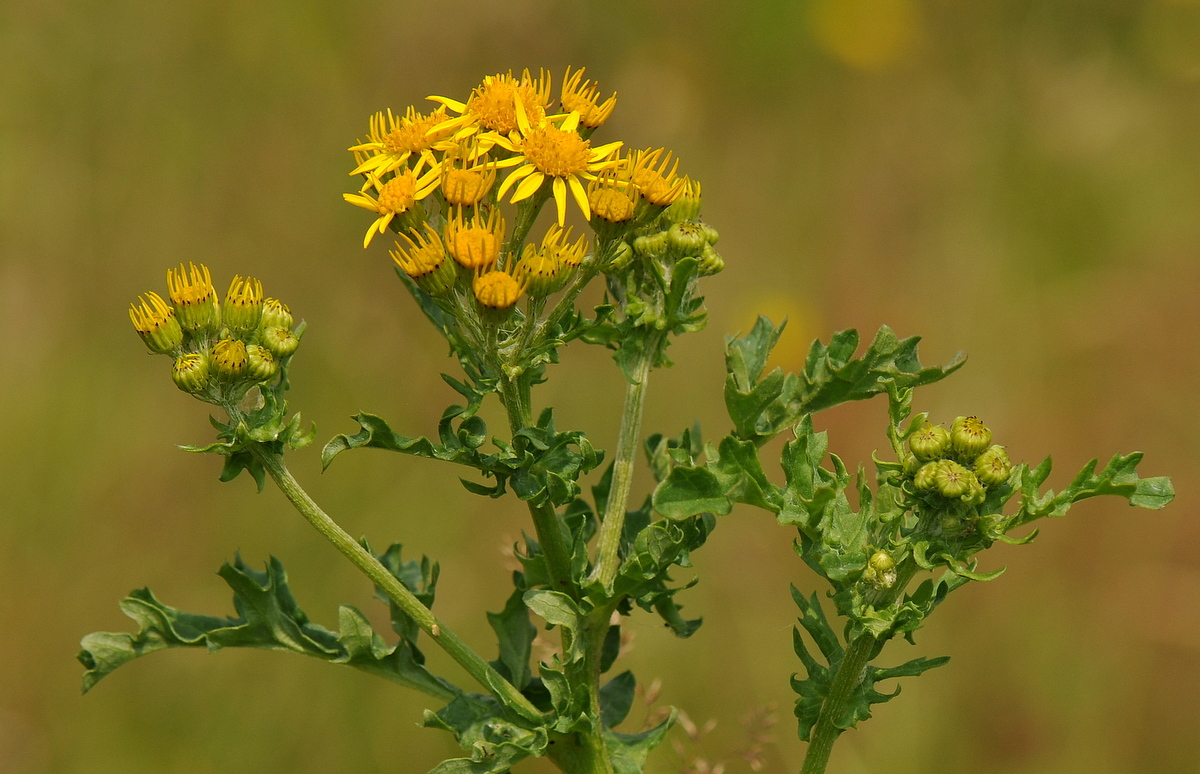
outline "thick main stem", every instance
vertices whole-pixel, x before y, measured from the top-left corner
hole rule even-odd
[[[541,714],[536,707],[428,609],[368,551],[348,534],[312,500],[286,468],[280,455],[268,451],[259,446],[251,446],[252,450],[283,494],[314,528],[379,587],[389,599],[393,602],[474,678],[503,704],[529,720],[541,722]]]
[[[619,568],[619,549],[638,448],[647,384],[658,342],[657,336],[644,342],[644,348],[635,362],[632,376],[634,381],[627,383],[622,417],[614,461],[611,482],[599,534],[597,561],[591,577],[610,588]]]
[[[877,639],[869,636],[863,636],[853,642],[844,652],[812,732],[800,774],[824,774],[831,754],[832,746],[843,730],[835,725],[835,718],[841,717],[863,678],[872,652],[877,644]],[[897,579],[891,588],[878,590],[870,601],[876,608],[890,606],[903,593],[919,568],[910,556],[898,568]]]

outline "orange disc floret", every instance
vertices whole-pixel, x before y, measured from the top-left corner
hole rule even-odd
[[[603,174],[588,184],[588,199],[592,212],[601,219],[611,223],[620,223],[630,220],[634,215],[638,194],[634,185],[614,174]]]

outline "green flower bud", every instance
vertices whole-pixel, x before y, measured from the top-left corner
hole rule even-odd
[[[963,502],[969,505],[977,505],[982,503],[985,498],[986,494],[983,486],[976,475],[972,472],[968,472],[968,490],[960,498]]]
[[[1012,465],[1005,449],[1001,446],[991,446],[977,458],[974,467],[975,474],[985,486],[996,486],[1007,481],[1012,469]]]
[[[423,290],[430,295],[435,297],[444,295],[454,287],[458,278],[458,270],[455,263],[447,258],[444,244],[439,233],[426,223],[424,234],[400,235],[406,244],[396,243],[396,250],[390,251],[393,261],[403,271]]]
[[[635,253],[642,257],[649,258],[656,258],[664,256],[667,253],[670,246],[666,232],[659,232],[654,234],[637,237],[633,242],[632,246]]]
[[[934,476],[935,486],[942,496],[952,499],[961,497],[968,492],[973,474],[961,465],[952,461],[946,460],[939,463]]]
[[[909,448],[917,458],[923,460],[934,460],[943,457],[950,444],[950,434],[945,428],[927,423],[923,427],[911,436],[909,440]]]
[[[864,580],[879,588],[890,588],[895,585],[897,578],[894,560],[888,552],[880,550],[875,552],[869,559],[867,568],[864,573]]]
[[[681,255],[686,256],[698,255],[700,251],[707,243],[703,229],[700,224],[688,221],[671,225],[667,232],[667,239],[671,248]]]
[[[264,382],[274,377],[278,372],[278,363],[267,348],[252,344],[246,346],[247,359],[246,376],[254,382]]]
[[[220,326],[220,315],[215,290],[212,284],[209,270],[203,265],[189,264],[188,270],[181,264],[178,270],[168,270],[167,275],[168,295],[173,305],[180,324],[183,330],[191,332],[213,332]]]
[[[714,227],[702,221],[697,221],[703,232],[706,242],[710,245],[715,245],[719,239],[719,233]]]
[[[236,381],[245,375],[248,363],[248,356],[245,344],[240,340],[227,338],[220,341],[212,348],[211,363],[212,370],[216,377],[224,381]]]
[[[927,462],[915,473],[913,482],[915,487],[919,490],[931,490],[936,488],[936,476],[942,465],[943,461]]]
[[[288,306],[273,298],[267,298],[263,301],[260,325],[263,329],[273,327],[291,329],[293,322],[293,317]]]
[[[966,417],[959,417],[955,418],[950,432],[952,449],[964,459],[973,460],[985,450],[991,442],[992,436],[991,432],[979,418],[974,416]]]
[[[236,334],[247,334],[259,328],[263,305],[262,285],[257,279],[235,275],[226,296],[225,303],[221,312],[222,324]]]
[[[178,349],[183,339],[183,331],[172,308],[156,293],[150,292],[139,298],[140,307],[136,302],[130,306],[129,314],[136,331],[150,350],[157,353],[168,353]]]
[[[698,260],[698,265],[699,273],[703,276],[710,276],[718,273],[724,269],[725,263],[721,256],[713,249],[711,245],[707,244],[701,250]]]
[[[270,327],[263,330],[260,336],[260,344],[276,357],[281,359],[292,355],[298,347],[300,341],[291,330],[281,327]]]
[[[632,262],[634,257],[634,253],[633,249],[628,242],[623,241],[616,244],[612,251],[612,256],[608,264],[605,268],[606,271],[621,271],[628,267]]]
[[[664,210],[663,217],[670,223],[680,223],[695,220],[699,215],[701,207],[701,187],[698,181],[693,181],[685,177],[681,194]]]
[[[172,369],[172,379],[180,389],[191,394],[200,394],[207,388],[209,377],[209,370],[207,360],[203,354],[192,353],[183,355],[176,359]]]

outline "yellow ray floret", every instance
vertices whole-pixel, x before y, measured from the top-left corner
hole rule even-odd
[[[254,278],[235,275],[228,290],[222,312],[222,320],[225,326],[235,331],[243,333],[257,329],[261,318],[263,303],[263,291],[260,281]]]
[[[557,220],[561,226],[565,220],[568,186],[584,217],[590,220],[591,210],[581,179],[592,180],[597,172],[621,163],[619,159],[610,159],[623,144],[619,141],[594,148],[578,134],[579,114],[573,112],[563,117],[557,127],[551,119],[541,126],[532,125],[523,110],[518,110],[520,133],[512,139],[499,137],[496,144],[515,155],[499,162],[498,166],[517,167],[503,182],[498,192],[500,199],[516,183],[516,188],[510,201],[515,203],[531,196],[538,191],[546,180],[550,178],[557,209]]]
[[[433,151],[440,146],[453,129],[434,131],[436,127],[445,123],[448,117],[444,108],[439,108],[426,115],[418,112],[410,106],[403,117],[396,117],[389,108],[385,117],[383,113],[377,112],[371,119],[367,142],[352,146],[349,150],[356,153],[356,161],[362,153],[369,154],[359,162],[350,175],[369,173],[379,177],[396,170],[408,163],[412,157],[417,156],[413,170],[418,176],[426,165],[433,167],[437,164]]]
[[[447,109],[459,115],[436,126],[432,131],[442,132],[448,130],[457,131],[456,137],[461,138],[476,132],[481,129],[506,135],[518,130],[517,103],[518,97],[535,122],[543,120],[551,103],[551,79],[548,73],[541,71],[535,80],[526,68],[519,79],[513,76],[512,71],[485,77],[482,83],[474,89],[465,103],[441,96],[429,96],[430,100],[440,103]]]
[[[661,148],[633,151],[626,162],[629,178],[642,196],[651,203],[660,206],[671,205],[683,192],[687,182],[677,176],[679,161],[673,158],[671,152]]]
[[[364,239],[364,248],[368,246],[376,233],[383,234],[395,216],[409,211],[415,207],[417,201],[424,198],[436,189],[439,179],[439,170],[433,169],[418,178],[412,170],[404,170],[385,183],[381,183],[377,177],[372,176],[370,187],[375,187],[378,192],[377,198],[371,196],[366,189],[359,194],[343,194],[345,201],[377,213],[378,217],[369,228]]]
[[[181,326],[187,331],[197,331],[203,329],[215,329],[219,323],[219,308],[210,273],[206,265],[189,264],[187,269],[181,264],[178,270],[167,270],[168,296],[174,306]]]
[[[476,210],[469,219],[465,218],[463,210],[459,208],[454,216],[448,219],[444,232],[446,248],[457,263],[465,268],[477,271],[490,269],[498,262],[506,228],[504,220],[500,216],[498,210],[492,209],[485,218]]]
[[[610,223],[622,223],[631,219],[634,215],[639,193],[631,181],[623,179],[615,170],[607,170],[588,184],[588,200],[593,214]]]
[[[151,291],[138,298],[138,302],[131,304],[129,315],[135,329],[150,349],[155,352],[162,353],[173,351],[183,342],[183,332],[172,308],[157,294]]]
[[[453,206],[475,206],[485,198],[491,190],[496,178],[496,164],[490,161],[478,142],[473,141],[468,144],[459,144],[447,150],[441,165],[441,178],[440,182],[442,194],[447,203]]]
[[[581,68],[573,74],[568,66],[561,92],[561,104],[564,111],[580,113],[580,124],[590,129],[598,128],[609,118],[616,104],[616,93],[602,102],[599,101],[599,86],[591,81],[582,79],[586,68]]]

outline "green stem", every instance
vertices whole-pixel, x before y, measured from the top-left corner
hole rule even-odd
[[[367,550],[347,533],[322,510],[303,489],[287,469],[281,456],[255,444],[250,449],[288,500],[328,541],[366,575],[435,642],[505,706],[528,720],[541,723],[542,717],[537,708],[443,623],[427,608]]]
[[[519,258],[518,254],[524,243],[542,208],[551,195],[551,188],[545,185],[518,207],[518,214],[511,237],[505,247],[505,252],[511,255],[513,263]]]
[[[536,504],[532,501],[526,501],[528,506],[549,574],[556,590],[564,591],[573,597],[577,597],[577,591],[571,575],[571,540],[566,524],[551,503]],[[517,381],[510,380],[507,376],[501,375],[499,393],[507,413],[511,431],[514,435],[531,424],[531,407],[528,387]]]
[[[834,719],[843,716],[847,707],[864,676],[871,654],[877,644],[877,638],[864,636],[856,640],[844,651],[812,732],[800,774],[824,774],[829,760],[833,744],[844,729],[835,726]],[[890,606],[902,595],[919,568],[910,556],[898,567],[896,583],[889,589],[881,589],[873,594],[869,601],[877,608]]]
[[[659,336],[650,336],[643,342],[644,346],[634,364],[631,382],[627,383],[622,417],[613,466],[611,482],[599,534],[597,561],[591,577],[603,584],[605,588],[611,587],[619,567],[619,550],[638,447],[647,385],[655,353],[658,348]]]

